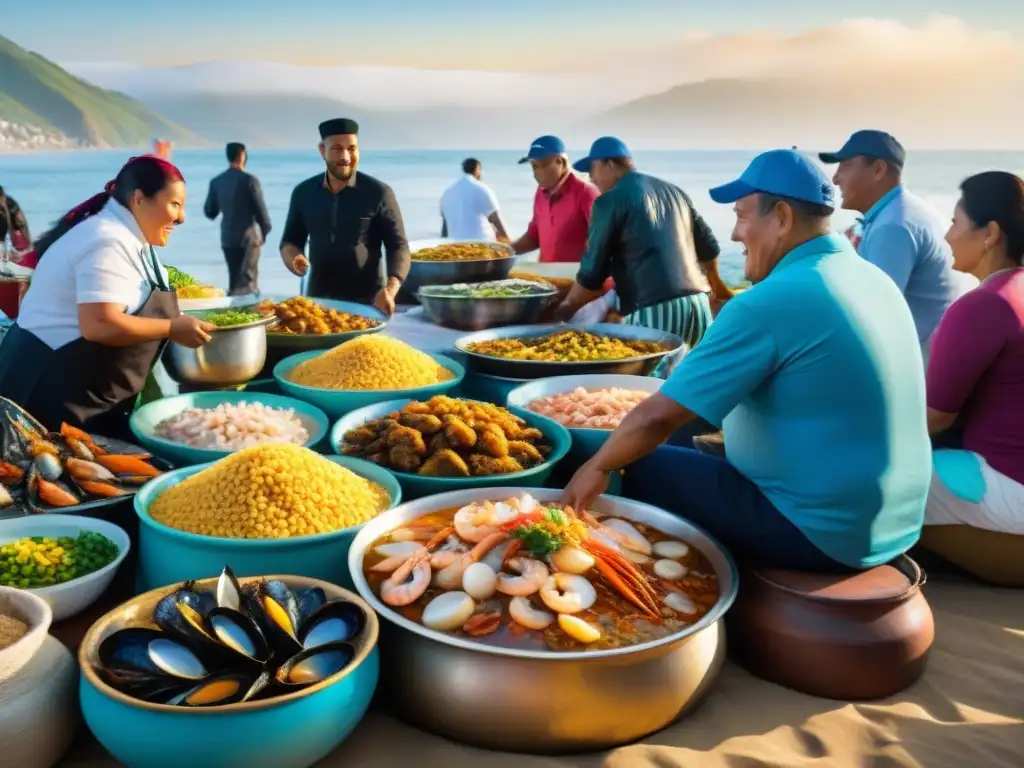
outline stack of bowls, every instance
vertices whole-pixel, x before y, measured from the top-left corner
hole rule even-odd
[[[301,400],[278,395],[255,392],[198,392],[159,399],[151,402],[136,410],[130,418],[130,428],[141,446],[178,466],[188,466],[216,461],[232,452],[228,450],[211,449],[194,447],[167,439],[158,434],[157,428],[160,423],[190,408],[211,409],[223,404],[257,403],[273,408],[294,410],[309,434],[309,438],[303,445],[314,450],[324,440],[330,425],[328,417],[322,410]]]
[[[268,573],[289,573],[345,585],[352,583],[345,559],[351,542],[362,526],[356,526],[327,533],[287,538],[243,539],[200,535],[176,529],[156,521],[149,512],[154,501],[168,488],[214,464],[205,464],[172,471],[150,482],[135,497],[135,510],[139,520],[139,564],[138,581],[141,589],[151,589],[192,579],[206,578],[218,574],[227,562],[239,576],[255,576]],[[343,456],[327,456],[325,458],[384,488],[391,498],[389,508],[401,502],[402,490],[394,476],[386,470],[367,461]]]
[[[313,404],[334,419],[362,408],[386,401],[402,398],[425,400],[437,395],[454,395],[458,390],[465,376],[465,368],[452,358],[438,354],[424,352],[454,374],[453,378],[447,381],[422,387],[407,389],[346,390],[324,389],[296,384],[287,376],[294,367],[324,353],[318,350],[289,356],[274,367],[274,377],[282,391],[292,397]]]

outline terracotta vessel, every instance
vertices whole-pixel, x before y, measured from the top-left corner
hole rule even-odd
[[[893,563],[853,575],[822,575],[770,569],[746,571],[741,577],[739,595],[727,618],[731,650],[735,659],[756,676],[811,695],[840,700],[869,700],[887,697],[905,689],[922,675],[934,637],[933,614],[921,590],[927,577],[915,562],[904,555]]]

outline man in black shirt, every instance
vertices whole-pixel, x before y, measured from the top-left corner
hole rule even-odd
[[[205,215],[212,220],[222,214],[221,233],[222,246],[229,273],[229,295],[247,295],[258,291],[258,266],[260,249],[271,229],[269,216],[258,179],[245,171],[247,152],[243,144],[233,142],[226,145],[226,152],[230,167],[211,181],[204,209]]]
[[[357,122],[339,117],[320,124],[320,153],[326,165],[326,171],[302,182],[293,191],[281,243],[281,256],[286,267],[295,275],[301,276],[311,269],[307,292],[311,296],[353,301],[372,305],[389,316],[394,312],[396,296],[409,270],[410,256],[402,218],[394,193],[386,184],[357,170],[359,159]],[[386,254],[386,269],[382,269],[382,247]],[[309,257],[303,253],[309,240]]]

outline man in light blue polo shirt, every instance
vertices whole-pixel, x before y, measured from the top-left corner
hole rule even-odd
[[[977,286],[977,282],[962,278],[953,269],[951,251],[944,238],[949,223],[926,203],[906,190],[902,183],[902,171],[905,161],[905,149],[892,135],[878,130],[862,130],[853,134],[838,152],[819,154],[820,159],[827,164],[839,164],[833,179],[842,192],[842,208],[863,213],[861,240],[857,249],[860,255],[886,272],[902,291],[913,315],[920,342],[925,345],[948,307],[967,290]]]
[[[835,196],[829,180],[811,160],[792,150],[778,150],[759,155],[738,180],[710,191],[715,202],[735,203],[736,225],[731,238],[746,247],[746,277],[755,285],[730,300],[699,344],[682,362],[659,392],[631,411],[599,452],[573,477],[563,501],[585,509],[606,489],[609,473],[626,467],[623,494],[674,511],[706,528],[741,559],[782,568],[817,571],[871,568],[904,553],[919,538],[931,473],[921,354],[911,314],[897,287],[881,270],[859,258],[846,238],[829,232]],[[674,431],[698,416],[724,429],[726,459],[662,444]]]

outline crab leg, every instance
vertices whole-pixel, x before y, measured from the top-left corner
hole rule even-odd
[[[619,575],[611,566],[598,556],[595,560],[595,565],[601,574],[628,600],[638,607],[646,614],[654,617],[658,617],[646,603],[632,591],[626,583],[621,579]]]

